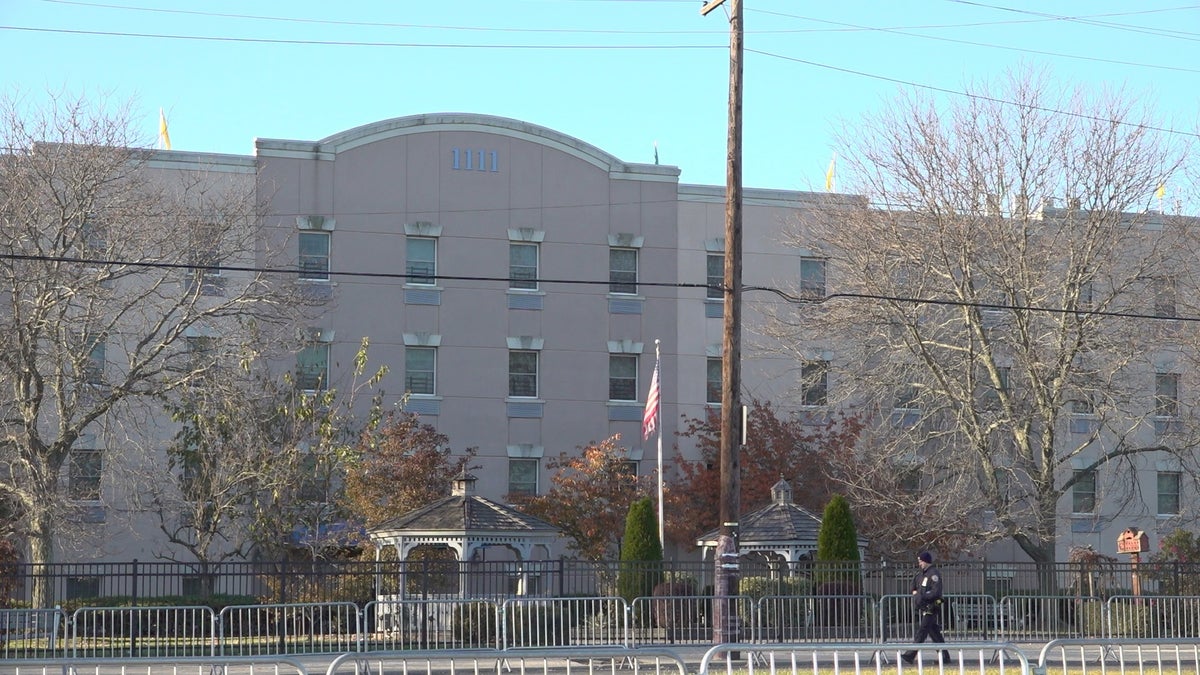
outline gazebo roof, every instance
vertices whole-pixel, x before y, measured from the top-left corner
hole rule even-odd
[[[516,551],[522,559],[528,559],[534,546],[546,547],[559,536],[558,528],[545,521],[473,493],[476,476],[468,474],[464,470],[454,481],[451,495],[375,526],[367,533],[377,546],[397,546],[402,561],[413,547],[424,545],[446,545],[458,550],[461,561],[469,559],[477,548],[490,546],[506,546]]]
[[[772,502],[762,508],[740,517],[738,528],[738,547],[741,553],[764,552],[779,553],[789,560],[798,560],[817,548],[821,519],[807,510],[793,502],[793,494],[789,483],[782,478],[771,488]],[[719,530],[713,530],[697,538],[697,545],[706,548],[715,548]],[[865,549],[867,541],[859,536],[858,543],[860,550]]]
[[[558,533],[558,528],[547,522],[476,494],[453,494],[408,513],[384,522],[372,529],[371,535],[375,537],[391,533],[474,532],[534,533],[539,531]]]

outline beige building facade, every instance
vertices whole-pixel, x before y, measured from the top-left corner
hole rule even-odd
[[[694,459],[697,450],[678,436],[683,418],[699,418],[719,403],[722,314],[721,282],[725,209],[725,187],[680,184],[678,167],[625,162],[583,141],[522,121],[474,114],[429,114],[375,122],[317,141],[257,139],[253,158],[161,151],[151,165],[163,173],[199,167],[253,181],[264,208],[261,239],[260,264],[293,263],[306,296],[317,308],[312,341],[293,363],[302,386],[318,388],[344,385],[362,339],[369,338],[371,363],[391,368],[382,385],[389,405],[401,403],[449,437],[452,449],[476,448],[476,492],[490,498],[549,489],[548,459],[617,434],[640,475],[655,472],[657,450],[653,439],[642,441],[641,421],[658,343],[661,352],[663,452]],[[782,244],[781,232],[805,213],[855,197],[750,188],[744,193],[744,284],[825,295],[824,263],[809,251]],[[751,291],[745,295],[743,394],[790,406],[801,380],[799,363],[761,349],[755,331],[776,295]],[[147,531],[132,544],[97,549],[95,557],[113,560],[156,556],[163,545]],[[1077,540],[1115,548],[1115,528],[1111,547],[1092,528],[1080,533],[1065,515],[1060,548],[1064,551]],[[1153,501],[1155,473],[1147,470],[1144,494]]]

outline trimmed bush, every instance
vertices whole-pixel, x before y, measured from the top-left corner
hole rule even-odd
[[[621,547],[620,567],[617,582],[618,595],[631,603],[638,597],[650,596],[654,588],[662,579],[662,549],[658,537],[658,527],[653,500],[647,497],[635,501],[630,507],[626,521],[626,525]]]

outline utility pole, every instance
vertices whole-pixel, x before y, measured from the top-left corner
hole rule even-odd
[[[714,643],[739,641],[740,623],[734,598],[739,592],[739,555],[740,475],[741,415],[740,392],[740,348],[742,269],[742,113],[743,45],[742,0],[729,0],[730,38],[730,66],[728,110],[727,183],[724,255],[724,303],[722,351],[722,389],[720,429],[720,481],[719,530],[715,556],[714,595]],[[702,6],[701,14],[706,15],[726,0],[710,0]]]

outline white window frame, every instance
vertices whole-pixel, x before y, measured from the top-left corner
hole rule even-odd
[[[515,241],[509,241],[509,290],[528,291],[539,291],[540,257],[540,246],[537,242]],[[532,276],[529,275],[530,266],[526,264],[518,264],[513,260],[517,251],[533,250]]]
[[[1159,419],[1177,419],[1180,412],[1179,385],[1180,377],[1178,373],[1160,372],[1155,374],[1154,416]]]
[[[329,387],[331,351],[331,343],[322,341],[314,341],[307,344],[296,354],[296,385],[303,391],[326,391]],[[323,355],[324,364],[322,368],[323,372],[315,382],[302,373],[305,369],[302,363],[303,354],[312,354]],[[316,387],[309,387],[308,384],[316,384]]]
[[[406,237],[405,258],[406,284],[417,286],[433,286],[437,285],[439,237],[430,236],[408,235]],[[428,242],[432,247],[432,259],[428,260],[424,258],[414,258],[413,242]],[[429,271],[414,272],[414,265],[423,264],[429,265]]]
[[[810,256],[801,256],[799,263],[799,282],[800,298],[807,300],[824,300],[827,294],[827,267],[825,258]]]
[[[1182,483],[1180,471],[1160,471],[1156,472],[1156,513],[1160,516],[1175,516],[1180,514],[1182,501]],[[1174,491],[1163,492],[1163,478],[1168,477],[1173,478],[1174,486]],[[1164,497],[1170,497],[1174,499],[1174,510],[1164,510],[1163,505]]]
[[[1074,469],[1074,476],[1076,480],[1071,489],[1072,514],[1088,515],[1096,513],[1098,503],[1096,490],[1097,482],[1097,471],[1093,469]],[[1082,500],[1091,500],[1091,506],[1090,510],[1081,510],[1077,508]],[[1090,474],[1090,478],[1086,480],[1081,480],[1085,474]],[[1090,485],[1090,492],[1081,489]]]
[[[404,384],[406,392],[415,396],[435,396],[437,392],[437,347],[430,346],[406,345],[405,350],[405,363]],[[431,369],[426,370],[418,370],[413,368],[408,357],[418,354],[429,354],[432,361]],[[429,381],[428,391],[417,391],[413,386],[413,381],[418,372]]]
[[[537,399],[540,392],[540,351],[535,349],[510,349],[508,355],[508,378],[507,397],[514,399]],[[531,355],[533,359],[533,367],[532,372],[513,372],[514,358],[522,355]],[[533,386],[533,393],[515,393],[514,381],[516,377],[523,378],[532,378]]]
[[[711,300],[723,300],[725,295],[723,290],[724,280],[724,254],[709,252],[706,256],[706,299]],[[715,261],[718,273],[714,275],[714,261]]]
[[[709,405],[720,405],[722,402],[723,388],[723,365],[721,357],[711,357],[706,357],[705,402]],[[714,367],[719,376],[714,380],[712,375]],[[717,395],[714,401],[712,395],[715,389]]]
[[[801,405],[809,407],[824,407],[828,405],[830,361],[823,359],[811,359],[801,362]],[[819,394],[814,399],[814,395],[817,391]]]
[[[539,494],[540,485],[541,459],[534,457],[509,457],[507,471],[508,471],[507,482],[508,494],[535,495]],[[522,466],[526,472],[532,466],[533,472],[532,488],[528,489],[529,481],[524,481],[520,483],[514,483],[514,473]],[[514,485],[520,485],[523,489],[514,489]]]
[[[639,358],[637,354],[621,353],[609,353],[608,396],[610,401],[626,402],[637,401],[639,389],[638,380]],[[627,396],[615,396],[623,386],[628,389]],[[614,373],[623,363],[624,373]]]
[[[633,247],[611,246],[609,250],[609,293],[619,295],[638,295],[640,256],[640,249]],[[633,267],[632,271],[626,268],[615,269],[615,257],[619,254],[627,254],[632,256]],[[625,275],[631,275],[632,280],[628,279]]]
[[[100,501],[102,496],[103,464],[103,451],[92,448],[72,448],[69,453],[68,466],[68,495],[71,500],[83,502],[93,502]]]
[[[312,282],[328,282],[330,278],[330,269],[332,233],[327,231],[313,230],[299,231],[297,240],[298,254],[298,280]],[[318,240],[324,240],[324,254],[305,253],[304,242],[307,240],[313,241]],[[322,265],[311,264],[324,261]]]

